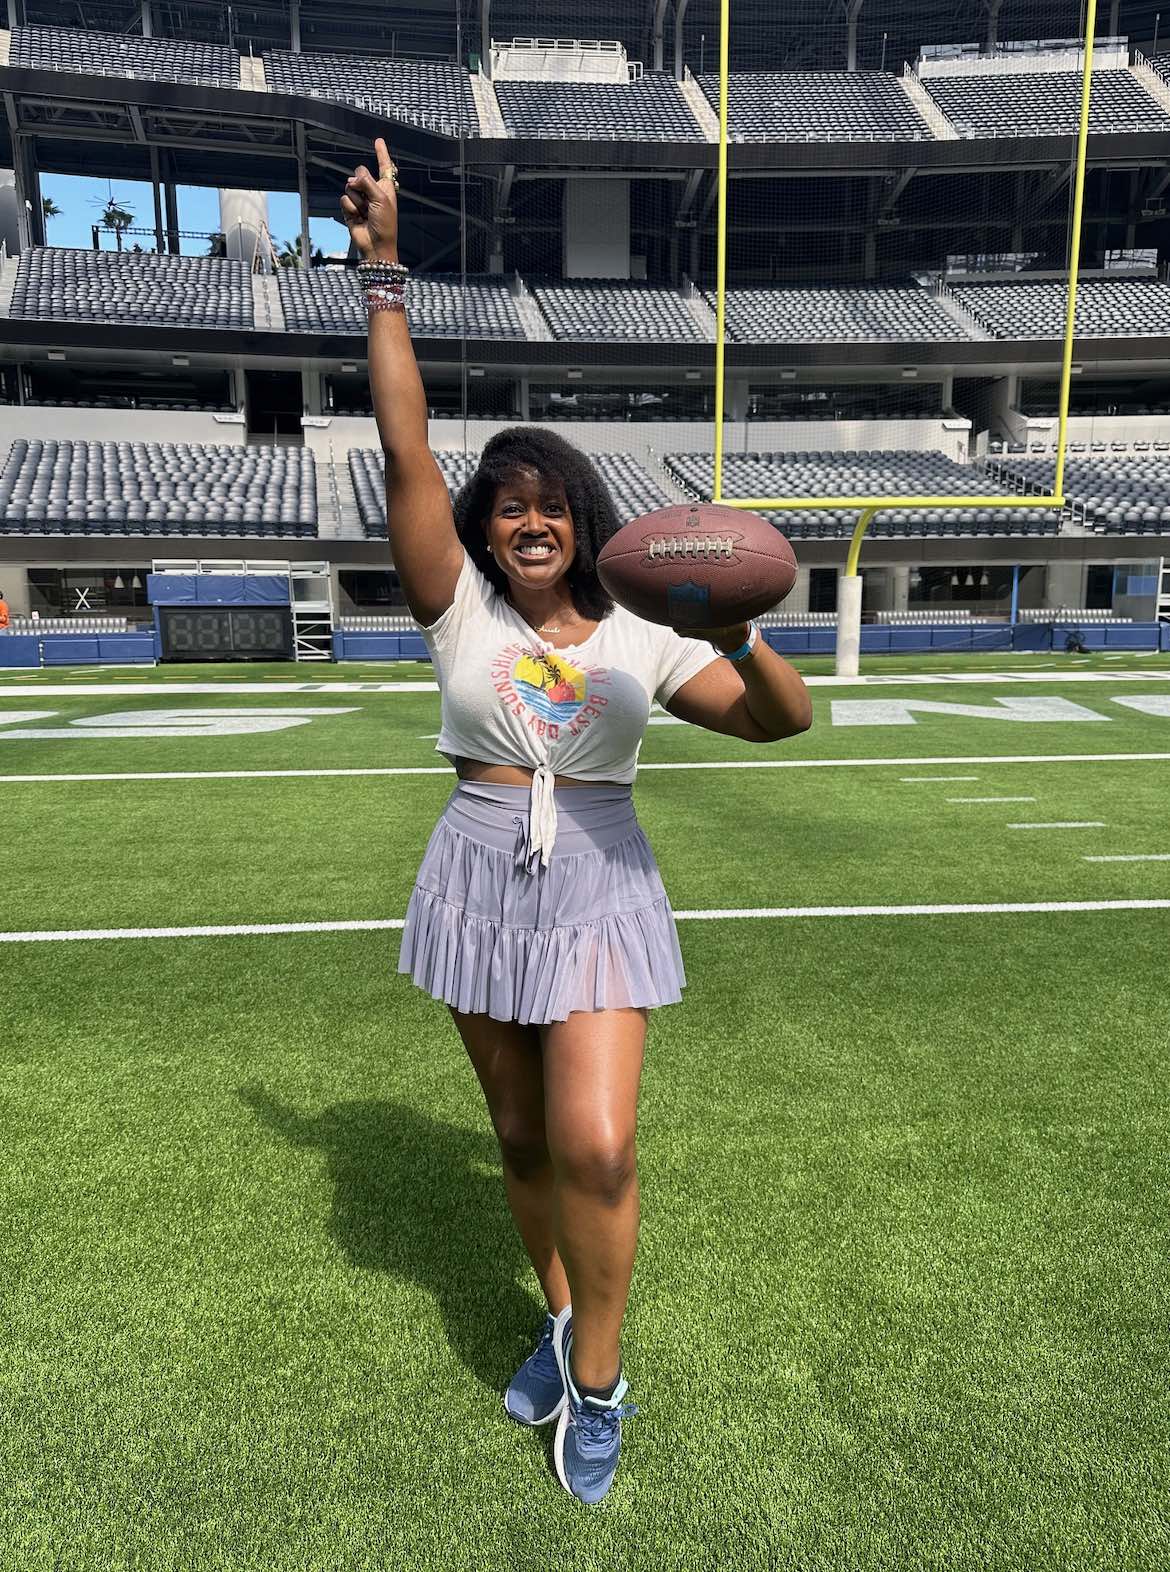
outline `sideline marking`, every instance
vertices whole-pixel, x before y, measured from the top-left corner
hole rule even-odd
[[[918,776],[914,777],[900,777],[900,781],[906,783],[947,782],[971,782],[979,780],[979,776],[933,776],[927,777]]]
[[[980,764],[1108,762],[1170,762],[1170,752],[1055,755],[946,756],[846,759],[639,762],[639,771],[850,768],[855,767],[897,767],[957,763]],[[102,772],[0,775],[0,783],[40,783],[69,782],[360,777],[384,777],[430,775],[445,775],[455,780],[454,771],[445,766],[335,768],[216,771]]]
[[[706,921],[738,919],[772,919],[877,916],[929,916],[1081,912],[1170,909],[1170,898],[1089,901],[845,906],[682,910],[674,912],[675,919]],[[23,943],[106,940],[282,935],[290,934],[401,930],[405,919],[355,919],[277,924],[242,924],[174,927],[0,932],[0,943]]]
[[[1031,822],[1009,823],[1008,828],[1020,830],[1039,829],[1106,828],[1104,821],[1056,821],[1054,822]]]
[[[1136,854],[1114,855],[1085,855],[1082,860],[1097,863],[1165,862],[1170,860],[1170,853],[1165,854]]]
[[[1008,796],[994,797],[958,797],[945,799],[948,803],[957,804],[1036,802],[1035,796]]]

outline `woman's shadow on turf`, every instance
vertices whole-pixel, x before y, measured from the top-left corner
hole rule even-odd
[[[503,1390],[526,1351],[542,1309],[515,1281],[527,1261],[508,1209],[494,1136],[436,1121],[406,1104],[373,1100],[334,1105],[308,1117],[254,1085],[240,1089],[240,1096],[262,1123],[294,1146],[323,1153],[334,1189],[330,1232],[353,1265],[415,1280],[431,1291],[438,1304],[451,1346],[464,1365],[489,1389]]]

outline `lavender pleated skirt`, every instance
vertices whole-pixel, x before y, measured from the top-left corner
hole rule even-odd
[[[572,1012],[625,1007],[654,1007],[679,1002],[686,981],[674,918],[652,850],[636,818],[630,786],[610,785],[556,788],[557,833],[548,864],[526,871],[530,787],[464,780],[457,785],[430,838],[407,909],[398,967],[422,989],[460,1011],[528,1025],[563,1020]]]

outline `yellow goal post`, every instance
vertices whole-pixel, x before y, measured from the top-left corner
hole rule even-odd
[[[841,629],[842,613],[860,624],[859,555],[864,534],[876,513],[885,509],[995,508],[1060,509],[1065,505],[1063,489],[1086,164],[1097,0],[1086,0],[1080,112],[1076,146],[1068,259],[1068,282],[1059,391],[1057,449],[1051,495],[859,495],[812,497],[727,497],[723,490],[726,365],[725,345],[727,246],[729,37],[731,0],[720,0],[719,125],[718,157],[714,473],[712,500],[724,506],[759,511],[857,510],[859,515],[848,553],[845,575],[850,584],[839,609],[839,632],[853,633],[847,642],[856,646],[856,630]],[[855,647],[845,662],[856,670]],[[841,665],[840,635],[838,669]]]

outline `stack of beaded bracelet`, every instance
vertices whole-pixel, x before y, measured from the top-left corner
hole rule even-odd
[[[363,262],[358,264],[358,278],[365,302],[370,311],[390,310],[405,311],[406,284],[410,269],[401,264]]]

